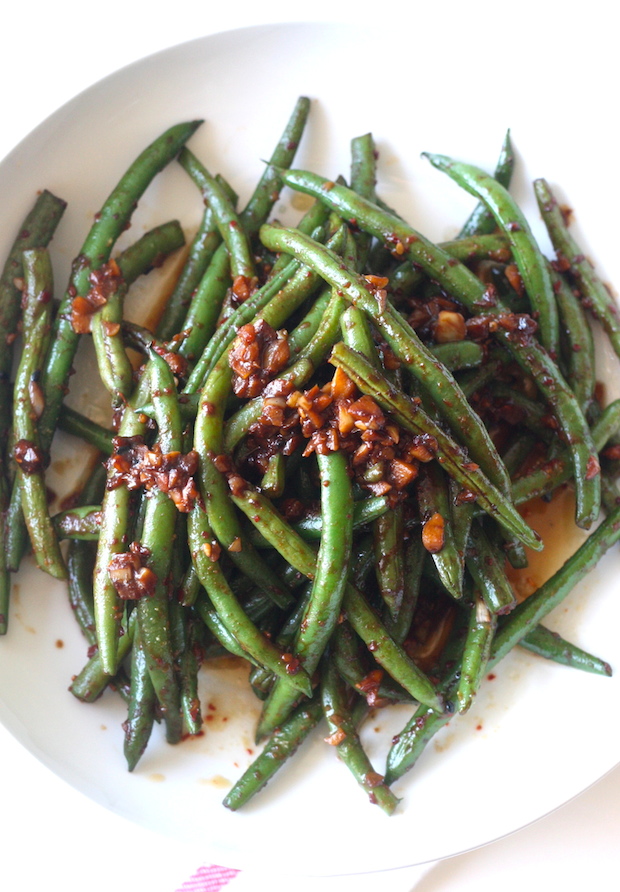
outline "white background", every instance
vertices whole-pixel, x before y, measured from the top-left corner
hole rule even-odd
[[[2,121],[0,128],[0,159],[41,120],[81,90],[117,68],[160,49],[216,30],[273,21],[326,20],[351,21],[360,15],[358,3],[314,2],[311,11],[295,12],[291,3],[262,1],[246,11],[231,3],[230,10],[216,10],[209,3],[135,4],[113,0],[104,4],[29,3],[3,11],[3,48],[0,58]],[[200,855],[169,844],[107,813],[61,782],[23,750],[0,727],[0,759],[2,782],[0,789],[0,873],[3,888],[30,891],[52,882],[65,891],[146,888],[154,892],[173,892],[200,865]],[[620,835],[620,770],[615,771],[572,803],[512,837],[434,867],[415,887],[420,892],[512,890],[560,888],[565,892],[580,892],[585,887],[603,890],[618,888],[613,878],[620,861],[616,846]],[[521,55],[518,39],[523,23],[512,20],[516,14],[531,21],[532,44],[551,66],[553,90],[562,90],[562,66],[602,64],[606,54],[618,51],[611,43],[612,23],[605,24],[602,2],[581,7],[573,25],[570,4],[519,4],[517,13],[515,5],[443,2],[447,28],[454,27],[472,44],[472,52],[488,52],[490,77],[516,71],[529,60]],[[422,37],[425,13],[403,3],[394,9],[394,28],[410,18]],[[400,875],[376,877],[376,889],[409,889],[415,877]],[[246,878],[244,888],[262,892],[278,885],[272,880]],[[614,147],[597,147],[612,173]],[[574,126],[587,126],[587,108],[576,108]],[[377,46],[377,77],[390,48]],[[432,34],[438,45],[437,64],[442,64],[442,35]],[[329,884],[316,879],[306,887],[319,892]],[[582,703],[582,718],[597,721]]]

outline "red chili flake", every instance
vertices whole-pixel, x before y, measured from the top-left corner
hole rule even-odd
[[[91,317],[97,310],[107,302],[110,296],[118,290],[123,281],[120,269],[116,261],[112,259],[97,269],[92,271],[89,276],[90,288],[85,296],[76,295],[73,299],[71,309],[71,325],[76,333],[88,333],[91,329]]]
[[[47,459],[41,448],[31,441],[25,439],[21,439],[14,444],[13,457],[23,473],[28,475],[42,472],[47,467]]]
[[[327,737],[323,741],[332,746],[336,746],[343,742],[346,737],[346,732],[342,728],[338,728]]]
[[[132,542],[127,552],[121,552],[114,555],[108,565],[108,574],[119,597],[125,600],[136,600],[152,594],[157,583],[157,575],[146,565],[151,552],[139,543]]]
[[[187,453],[176,452],[163,453],[157,443],[152,447],[147,446],[141,436],[134,437],[115,437],[113,441],[114,451],[106,463],[108,471],[108,488],[113,489],[125,484],[131,491],[143,487],[148,490],[158,489],[168,495],[182,513],[189,513],[199,496],[194,477],[198,469],[199,461],[198,453],[193,450]]]
[[[253,398],[262,393],[266,385],[287,363],[290,357],[290,349],[288,343],[288,334],[285,330],[277,332],[263,320],[259,320],[240,327],[229,353],[229,364],[233,372],[233,390],[238,397]]]

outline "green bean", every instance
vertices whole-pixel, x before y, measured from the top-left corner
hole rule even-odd
[[[322,673],[321,684],[321,696],[324,711],[330,733],[326,741],[334,746],[338,756],[351,772],[371,803],[379,805],[386,814],[391,815],[397,807],[399,800],[384,782],[384,778],[375,770],[363,747],[347,700],[346,689],[332,662],[327,660]]]
[[[67,539],[85,541],[96,541],[99,537],[99,529],[101,521],[101,505],[85,505],[59,512],[52,517],[52,523],[58,539]]]
[[[497,333],[513,354],[514,358],[526,374],[532,375],[539,389],[552,407],[570,450],[577,499],[576,516],[577,526],[589,529],[598,517],[600,509],[600,468],[590,430],[584,418],[577,399],[559,373],[551,358],[533,338],[519,340],[519,350],[513,350],[514,342],[508,332]]]
[[[156,333],[158,337],[165,340],[171,338],[182,330],[191,326],[187,318],[189,313],[196,313],[195,294],[221,241],[221,237],[215,223],[212,209],[206,206],[200,224],[192,240],[185,262],[157,325]],[[229,185],[220,178],[216,177],[228,194],[234,206],[237,197]]]
[[[189,516],[188,535],[192,553],[192,558],[200,580],[228,631],[232,634],[244,651],[275,674],[280,675],[289,680],[303,693],[310,695],[311,689],[309,677],[303,669],[292,663],[291,654],[284,654],[265,636],[256,627],[250,620],[234,595],[223,574],[217,560],[211,560],[217,543],[209,527],[204,511],[199,507],[195,507]],[[206,546],[210,554],[205,551]]]
[[[127,718],[123,724],[124,736],[124,754],[129,772],[134,770],[147,747],[155,721],[157,706],[157,699],[148,668],[148,663],[143,645],[140,639],[139,628],[135,633],[131,652],[130,695]]]
[[[54,428],[77,345],[78,336],[71,325],[71,308],[75,294],[84,296],[90,288],[90,272],[97,269],[107,261],[117,239],[126,228],[136,203],[156,174],[163,169],[200,125],[201,121],[194,121],[171,127],[142,152],[122,177],[103,205],[82,247],[72,273],[70,285],[61,303],[56,319],[44,382],[46,397],[46,407],[42,420],[42,437],[45,442],[50,438]]]
[[[181,715],[183,720],[184,734],[195,736],[201,733],[203,721],[199,691],[199,672],[201,661],[198,651],[202,643],[201,634],[202,626],[193,612],[186,611],[174,597],[170,602],[172,641],[178,679]]]
[[[542,547],[537,535],[531,530],[512,506],[484,476],[477,465],[471,462],[461,448],[436,425],[413,400],[391,386],[389,382],[368,364],[361,355],[349,350],[344,344],[338,344],[331,353],[330,362],[342,369],[362,390],[370,395],[406,429],[414,433],[428,433],[437,441],[437,457],[447,472],[467,490],[476,494],[478,503],[506,529],[520,538],[524,543],[537,550]]]
[[[341,296],[333,290],[329,295],[329,303],[325,306],[321,300],[324,311],[320,322],[309,342],[301,351],[293,363],[276,375],[275,380],[290,382],[296,390],[302,387],[310,378],[320,364],[325,360],[339,333],[340,319],[345,305]],[[262,413],[264,404],[262,395],[249,401],[239,408],[226,422],[224,433],[223,447],[225,452],[231,454],[253,423],[257,422]]]
[[[535,626],[543,620],[572,590],[596,564],[609,548],[613,546],[620,536],[620,507],[614,513],[605,518],[597,528],[551,578],[544,583],[538,590],[521,603],[500,623],[493,643],[491,661],[495,664]]]
[[[324,717],[322,704],[318,694],[311,700],[307,700],[300,704],[287,720],[272,734],[265,744],[260,754],[236,782],[223,801],[224,806],[232,810],[237,810],[247,803],[253,795],[259,792],[294,753]]]
[[[100,653],[97,649],[82,669],[72,680],[69,690],[76,698],[85,703],[91,703],[97,700],[114,681],[116,673],[109,674],[105,671]],[[118,659],[119,667],[131,652],[135,631],[135,617],[133,613],[126,628],[120,636],[118,646]]]
[[[365,229],[381,240],[401,258],[406,254],[444,288],[475,314],[482,311],[496,314],[505,312],[505,308],[497,298],[488,294],[486,288],[466,266],[456,262],[449,254],[398,218],[356,195],[345,187],[330,182],[308,171],[281,171],[283,181],[290,186],[321,199],[346,220],[355,218],[357,226]],[[494,334],[534,380],[556,415],[562,432],[571,448],[577,497],[576,516],[578,525],[588,528],[598,515],[600,499],[600,480],[595,471],[596,458],[593,452],[589,429],[576,401],[555,365],[544,351],[533,346],[535,339],[517,334],[513,336],[498,326]]]
[[[131,393],[133,386],[133,367],[126,351],[122,336],[123,303],[127,288],[124,282],[120,282],[107,296],[105,304],[92,315],[90,326],[100,377],[102,382],[113,398],[113,407],[121,404]]]
[[[240,644],[236,637],[231,632],[202,587],[195,600],[196,611],[214,637],[228,653],[242,658],[262,669],[262,664]]]
[[[131,503],[131,494],[126,483],[106,488],[102,502],[102,519],[93,579],[93,588],[98,645],[104,671],[110,675],[115,675],[118,668],[117,651],[123,606],[108,572],[109,565],[114,555],[125,550],[129,544],[129,522]],[[117,443],[122,451],[124,438],[143,436],[146,430],[146,417],[137,414],[134,407],[146,401],[149,390],[148,377],[143,374],[136,390],[125,408],[120,422]],[[114,454],[109,461],[114,462]]]
[[[354,587],[348,585],[344,605],[346,615],[351,625],[373,653],[374,658],[390,674],[394,681],[400,684],[414,699],[427,704],[434,710],[442,712],[444,708],[443,699],[427,676],[420,671],[390,634],[386,626],[380,620],[366,600]]]
[[[180,355],[192,361],[196,361],[206,349],[216,331],[218,321],[231,280],[230,271],[230,259],[227,251],[217,251],[197,286],[193,298],[183,322],[183,338],[178,349]]]
[[[516,603],[515,595],[504,569],[505,557],[487,536],[483,527],[479,520],[475,519],[471,525],[469,533],[469,540],[465,555],[466,565],[473,578],[482,599],[491,615],[503,614],[511,611]]]
[[[396,505],[390,512],[380,516],[373,524],[376,576],[380,594],[383,602],[386,606],[390,617],[395,620],[398,616],[403,604],[405,592],[405,574],[403,540],[404,526],[403,505]]]
[[[442,709],[442,703],[430,682],[392,638],[384,625],[354,585],[347,584],[344,599],[345,612],[355,630],[370,648],[377,662],[416,699],[430,704],[433,709]],[[237,491],[230,496],[268,541],[269,540],[291,566],[310,579],[314,579],[316,568],[316,555],[312,547],[300,538],[269,501],[246,482],[243,491]]]
[[[568,450],[566,448],[549,461],[525,475],[516,479],[512,485],[513,497],[516,504],[521,504],[527,500],[547,494],[571,479],[572,468]],[[620,429],[620,400],[616,400],[606,407],[599,418],[592,427],[592,437],[595,449],[599,452],[603,449],[612,436]]]
[[[184,245],[185,237],[178,221],[171,221],[149,231],[136,243],[124,251],[108,277],[104,304],[91,315],[90,326],[101,379],[113,398],[113,405],[130,395],[133,385],[133,368],[126,351],[123,336],[123,315],[125,299],[130,285],[138,276],[146,273],[155,266],[161,263],[165,256]]]
[[[495,218],[484,202],[479,202],[462,228],[458,236],[462,238],[470,235],[492,233],[497,226]],[[494,178],[508,190],[511,182],[515,159],[509,129],[505,136],[494,173]]]
[[[313,587],[312,582],[307,582],[299,598],[292,610],[279,629],[275,639],[276,644],[284,650],[290,650],[294,644],[295,639],[307,608]],[[274,683],[274,676],[267,672],[262,666],[251,673],[250,680],[255,693],[262,699],[266,698]]]
[[[310,109],[310,100],[304,96],[299,96],[283,132],[270,157],[269,161],[247,205],[241,213],[241,219],[244,227],[251,236],[256,234],[262,224],[267,218],[278,198],[281,187],[279,168],[290,165],[294,158],[305,128]]]
[[[566,344],[565,359],[567,370],[566,378],[574,393],[585,415],[588,411],[594,398],[596,378],[594,342],[593,333],[586,316],[584,308],[564,278],[551,270],[554,291]]]
[[[70,281],[55,317],[49,352],[43,374],[44,409],[39,425],[41,441],[44,448],[49,448],[57,422],[77,349],[79,337],[72,324],[72,307],[75,296],[85,296],[90,289],[90,274],[108,261],[115,243],[127,226],[138,200],[156,175],[165,167],[200,125],[200,120],[172,126],[143,151],[127,170],[100,209],[73,265]],[[11,569],[17,570],[25,547],[23,518],[17,516],[14,521],[15,527],[10,541],[8,562]],[[21,496],[14,492],[12,500],[16,515]]]
[[[155,226],[121,252],[116,259],[123,281],[129,286],[141,276],[146,274],[163,263],[166,257],[183,247],[185,243],[185,236],[182,228],[178,220],[172,220],[165,223]]]
[[[209,374],[202,390],[194,435],[194,449],[202,458],[199,470],[199,483],[206,509],[206,520],[221,546],[226,549],[235,563],[249,578],[259,582],[265,591],[281,606],[286,606],[290,601],[290,596],[244,535],[228,494],[226,479],[216,464],[216,458],[222,454],[224,406],[232,387],[232,371],[228,362],[228,351],[225,351]]]
[[[66,208],[66,202],[46,189],[38,194],[33,206],[24,219],[12,244],[0,275],[0,332],[3,348],[0,352],[0,445],[0,499],[0,508],[4,515],[6,500],[8,496],[7,457],[5,453],[9,438],[9,427],[11,395],[10,377],[13,360],[12,344],[16,333],[20,316],[21,296],[21,286],[23,279],[23,265],[22,252],[29,249],[47,247],[53,236]]]
[[[154,583],[147,595],[140,597],[137,603],[138,633],[148,670],[166,726],[167,742],[176,743],[182,738],[182,723],[178,682],[176,677],[170,627],[168,580],[171,572],[177,507],[168,494],[158,487],[150,492],[146,501],[140,543],[146,554],[144,565],[154,576]],[[182,452],[182,427],[173,375],[166,362],[153,351],[145,374],[148,378],[158,426],[157,442],[163,454]]]
[[[388,616],[385,620],[386,629],[395,642],[400,645],[404,642],[410,630],[417,603],[419,598],[425,550],[420,538],[409,533],[408,538],[404,545],[404,592],[403,601],[397,617],[393,620]]]
[[[51,240],[66,208],[66,202],[46,189],[38,194],[33,206],[24,219],[12,244],[0,275],[0,338],[3,346],[0,352],[0,517],[2,521],[0,525],[0,634],[7,634],[11,582],[10,577],[11,561],[7,556],[10,546],[10,528],[17,522],[9,517],[11,480],[10,482],[8,448],[11,440],[10,431],[12,388],[10,377],[13,363],[13,351],[12,346],[20,317],[21,295],[21,283],[23,279],[22,251],[30,249],[46,247]],[[21,517],[21,498],[13,504],[14,513]]]
[[[616,302],[597,274],[592,264],[578,245],[570,232],[557,200],[546,181],[541,178],[534,181],[534,189],[540,211],[554,248],[560,260],[568,265],[570,273],[576,281],[584,305],[602,325],[616,354],[620,356],[620,316]]]
[[[505,466],[513,478],[517,477],[524,463],[532,453],[533,450],[538,441],[537,436],[530,431],[526,431],[515,438],[505,451],[502,456]],[[522,501],[515,497],[514,490],[514,486],[518,484],[518,479],[513,486],[513,499],[517,505]],[[570,475],[570,461],[568,458],[567,465],[568,474]]]
[[[257,313],[261,309],[284,287],[293,292],[307,283],[307,271],[303,269],[296,262],[292,262],[271,279],[267,281],[263,287],[257,290],[245,301],[237,309],[217,330],[206,346],[183,389],[183,394],[190,394],[199,391],[207,376],[223,353],[235,338],[238,328],[254,319]]]
[[[492,642],[497,622],[496,615],[492,614],[482,598],[476,593],[474,603],[470,612],[470,619],[460,672],[460,676],[455,694],[456,701],[459,713],[465,713],[471,705],[487,667]]]
[[[497,223],[509,240],[511,249],[540,328],[541,342],[552,357],[559,356],[559,327],[557,311],[547,265],[533,236],[528,222],[517,204],[503,185],[485,172],[473,165],[453,160],[443,155],[424,153],[433,166],[447,174],[471,194],[481,199],[492,213]]]
[[[454,371],[478,367],[484,362],[484,352],[481,346],[473,341],[464,340],[447,343],[429,345],[430,352],[449,370]]]
[[[388,610],[388,614],[392,620],[396,619],[402,606],[405,585],[404,576],[403,531],[404,522],[402,506],[398,505],[392,511],[379,517],[373,524],[373,531],[375,558],[375,571],[381,597]],[[349,306],[342,315],[341,327],[345,344],[363,354],[375,368],[379,366],[379,359],[365,315],[356,306]]]
[[[551,631],[541,624],[537,624],[519,643],[519,646],[546,659],[571,667],[606,676],[612,676],[612,670],[609,663],[598,658],[564,639],[557,633]]]
[[[178,155],[178,161],[202,192],[204,202],[209,205],[213,211],[218,228],[229,255],[233,280],[237,277],[247,278],[249,287],[256,277],[254,260],[248,237],[235,210],[228,194],[215,177],[211,176],[207,170],[188,148],[184,147]]]
[[[353,502],[353,528],[355,532],[383,515],[389,510],[389,502],[386,497],[378,496],[367,497]],[[323,517],[320,512],[311,510],[298,521],[293,522],[291,526],[304,540],[311,542],[321,539],[323,527]],[[250,530],[248,535],[253,544],[259,547],[272,547],[256,530]],[[264,485],[260,487],[264,492]]]
[[[443,522],[443,534],[441,546],[431,554],[443,585],[453,598],[460,599],[463,593],[464,556],[454,535],[449,489],[449,481],[438,462],[429,462],[422,468],[417,480],[416,494],[418,502],[420,519],[423,525],[434,515],[440,515]]]
[[[310,677],[314,674],[339,618],[348,574],[353,534],[352,511],[353,503],[346,456],[340,451],[317,456],[321,485],[321,508],[324,524],[314,571],[312,591],[303,617],[291,648]],[[257,735],[259,739],[268,734],[284,720],[297,700],[296,690],[278,678],[269,694],[259,721]]]
[[[420,704],[402,730],[394,736],[386,761],[385,783],[391,785],[413,767],[426,745],[439,730],[447,725],[454,716],[454,707],[451,699],[454,695],[463,658],[464,647],[466,639],[466,615],[464,611],[454,627],[435,672],[440,679],[439,688],[446,700],[447,708],[442,714]]]
[[[374,140],[371,132],[351,139],[351,167],[350,184],[353,191],[372,201],[376,201],[376,159],[377,155]],[[371,244],[371,236],[362,232],[355,232],[355,239],[359,256],[359,266],[363,267],[368,257]]]
[[[111,430],[91,420],[81,413],[67,405],[63,405],[60,412],[58,424],[59,429],[83,440],[93,446],[100,452],[106,455],[112,454],[113,446],[112,442],[114,434]]]
[[[45,447],[41,440],[36,420],[41,416],[41,400],[39,380],[45,351],[49,342],[53,287],[51,262],[46,248],[33,248],[23,252],[24,283],[24,314],[22,322],[25,343],[15,379],[13,425],[13,452],[20,487],[23,514],[36,561],[39,567],[56,578],[66,578],[66,567],[49,512],[44,472],[47,462]]]
[[[87,540],[71,539],[66,552],[67,577],[69,601],[76,620],[89,646],[96,646],[96,637],[92,583],[96,546],[93,541]],[[82,488],[74,510],[80,511],[93,500],[101,501],[106,479],[106,471],[98,456]]]
[[[392,703],[412,703],[412,697],[405,689],[392,681],[376,663],[368,663],[369,650],[347,622],[343,621],[338,626],[330,645],[332,658],[335,666],[342,677],[370,707],[379,707]]]
[[[292,254],[313,268],[334,287],[339,289],[350,303],[364,310],[377,326],[389,345],[418,382],[448,423],[458,429],[472,456],[502,489],[508,490],[509,482],[488,432],[463,395],[450,372],[442,366],[422,344],[413,330],[389,304],[383,302],[381,295],[373,293],[367,280],[342,265],[342,261],[327,248],[299,233],[271,225],[261,227],[261,239],[267,247]]]
[[[474,235],[441,242],[438,247],[445,253],[465,264],[494,257],[506,260],[511,256],[509,243],[502,233]],[[391,289],[395,292],[412,293],[414,289],[425,281],[425,274],[419,266],[407,260],[397,265],[388,275]]]

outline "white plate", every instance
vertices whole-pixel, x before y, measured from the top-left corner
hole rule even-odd
[[[127,774],[122,754],[123,707],[111,696],[90,707],[78,704],[66,688],[83,663],[86,653],[61,587],[27,566],[16,580],[9,636],[0,643],[0,717],[8,729],[57,774],[104,806],[147,827],[201,846],[205,859],[236,867],[264,867],[273,858],[283,873],[338,874],[386,870],[445,857],[489,842],[532,822],[582,791],[618,763],[618,680],[595,677],[552,666],[527,655],[510,655],[467,717],[452,722],[426,751],[415,770],[394,787],[404,802],[391,819],[368,804],[318,735],[247,810],[233,815],[219,804],[227,788],[249,762],[257,703],[228,671],[210,672],[202,695],[208,720],[204,736],[171,749],[156,735],[137,771]],[[185,118],[206,119],[190,146],[213,172],[222,171],[244,199],[249,193],[299,94],[315,99],[311,120],[296,163],[333,177],[348,170],[350,137],[372,130],[379,147],[380,194],[434,239],[452,235],[474,202],[419,157],[422,151],[442,152],[493,168],[506,127],[510,127],[520,160],[514,186],[537,232],[541,231],[528,183],[544,174],[577,211],[576,232],[605,275],[612,276],[616,244],[612,219],[618,207],[617,181],[609,187],[607,170],[588,161],[593,146],[611,144],[603,74],[592,73],[586,85],[569,71],[549,103],[536,69],[519,62],[517,90],[492,72],[488,54],[449,36],[440,43],[420,37],[399,48],[399,35],[383,41],[370,29],[312,25],[282,25],[239,30],[197,40],[150,57],[102,81],[59,110],[19,145],[0,167],[4,219],[16,227],[32,204],[37,189],[48,188],[70,201],[53,246],[56,279],[61,288],[93,215],[133,157],[164,128]],[[620,600],[617,596],[620,562],[616,549],[555,614],[550,624],[619,667]],[[201,213],[195,191],[182,171],[173,167],[161,175],[142,201],[128,239],[150,224],[178,215],[190,229]],[[407,709],[379,715],[366,734],[369,751],[380,769],[391,735],[406,721]],[[284,193],[276,211],[283,220],[295,219],[290,194]],[[57,472],[75,445],[62,438],[54,455]],[[575,120],[576,103],[588,97],[588,127]],[[15,233],[5,224],[0,237],[3,254]],[[613,364],[600,372],[612,389]]]

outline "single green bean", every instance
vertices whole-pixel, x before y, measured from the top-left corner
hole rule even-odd
[[[590,409],[595,394],[596,376],[594,338],[584,308],[564,277],[551,270],[552,280],[565,342],[565,362],[567,369],[566,378],[574,393],[584,414]]]
[[[127,718],[123,724],[124,736],[124,754],[129,772],[134,770],[148,745],[155,722],[157,707],[157,699],[148,668],[148,663],[143,645],[140,639],[139,628],[134,634],[131,656],[130,693]]]
[[[505,571],[505,556],[487,535],[479,519],[474,519],[470,527],[468,544],[466,550],[465,558],[467,567],[473,578],[482,599],[491,615],[496,615],[510,612],[514,607],[516,603],[514,592]]]
[[[558,257],[569,266],[570,273],[577,283],[584,306],[599,320],[605,331],[616,354],[620,356],[620,314],[617,304],[612,295],[598,276],[591,262],[577,244],[569,229],[559,204],[548,184],[543,178],[534,181],[534,189],[541,214]]]
[[[88,443],[93,446],[100,452],[109,456],[113,450],[113,431],[91,420],[81,413],[67,405],[63,405],[60,412],[58,424],[59,429]]]
[[[416,492],[420,518],[423,525],[434,515],[439,514],[443,521],[443,540],[438,550],[432,552],[432,557],[443,585],[453,598],[460,599],[463,595],[464,558],[454,533],[450,494],[450,482],[438,462],[429,462],[423,466],[417,479]]]
[[[323,708],[320,698],[317,694],[312,700],[304,701],[279,728],[275,730],[264,746],[262,751],[238,780],[223,801],[224,806],[234,811],[242,807],[271,780],[275,774],[298,749],[303,742],[324,717]]]
[[[327,660],[321,675],[321,695],[324,712],[330,732],[327,742],[335,747],[337,755],[350,771],[372,804],[377,804],[388,815],[392,815],[398,804],[399,800],[386,784],[383,777],[374,768],[363,747],[347,700],[346,689],[331,660]]]
[[[495,218],[484,202],[480,201],[476,206],[460,231],[459,236],[463,238],[471,235],[492,233],[497,226]],[[510,130],[507,130],[494,173],[494,178],[507,189],[509,188],[514,168],[515,158],[510,135]]]
[[[546,659],[551,660],[560,664],[609,677],[612,675],[612,669],[609,663],[585,651],[574,644],[565,640],[557,633],[550,630],[541,624],[537,624],[519,643],[519,646]]]
[[[478,690],[486,669],[489,659],[491,646],[497,623],[496,615],[492,614],[481,597],[476,593],[474,603],[470,611],[470,620],[466,639],[458,684],[456,688],[455,697],[459,713],[464,713],[469,709]]]
[[[248,280],[248,286],[252,287],[251,283],[255,282],[256,274],[254,260],[248,236],[243,228],[226,189],[212,176],[188,148],[184,147],[179,153],[178,161],[201,191],[204,200],[212,210],[221,236],[229,254],[233,280],[239,276]]]
[[[45,473],[47,462],[45,445],[41,442],[37,421],[40,417],[40,373],[50,335],[53,283],[51,262],[46,248],[33,248],[23,252],[24,283],[24,312],[22,323],[25,344],[16,374],[14,390],[13,435],[13,455],[17,468],[23,514],[36,561],[39,567],[56,578],[67,578],[66,566],[49,513]]]

